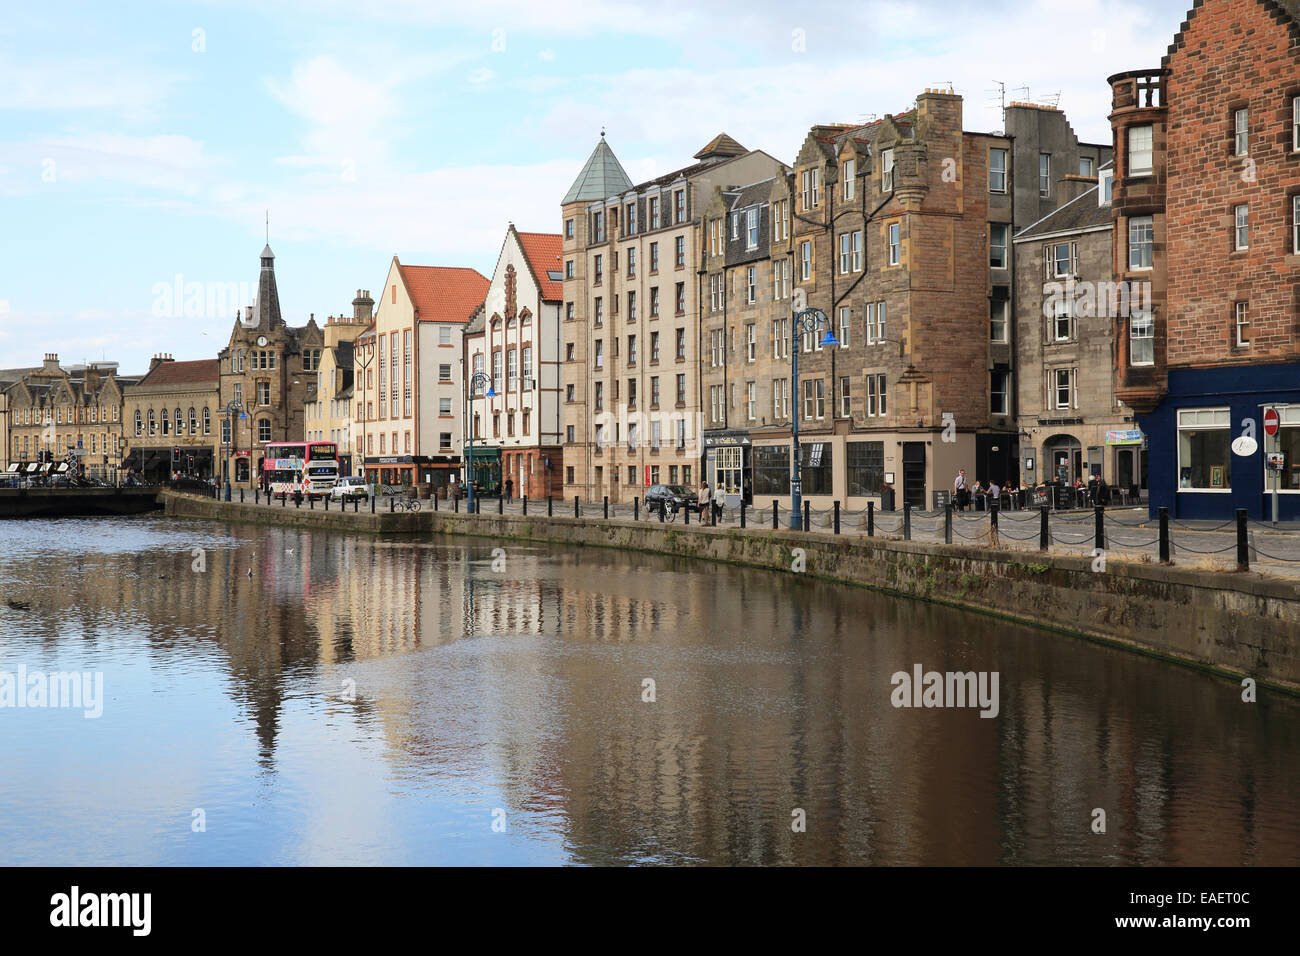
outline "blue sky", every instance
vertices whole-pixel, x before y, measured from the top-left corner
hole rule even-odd
[[[490,272],[508,222],[531,231],[558,231],[560,200],[602,129],[634,181],[677,168],[720,130],[788,162],[812,123],[857,121],[907,108],[922,89],[950,84],[965,97],[966,129],[1000,129],[995,82],[1006,83],[1008,100],[1056,98],[1083,139],[1108,142],[1108,74],[1156,66],[1190,6],[1189,0],[1037,0],[1033,2],[793,3],[663,0],[441,3],[434,0],[322,0],[50,3],[6,5],[0,38],[0,367],[34,365],[49,350],[65,361],[116,359],[125,373],[142,371],[155,351],[186,359],[213,357],[228,339],[234,309],[170,310],[177,275],[205,290],[255,282],[267,210],[284,315],[294,324],[348,310],[357,287],[379,288],[392,255],[414,264],[466,265]]]

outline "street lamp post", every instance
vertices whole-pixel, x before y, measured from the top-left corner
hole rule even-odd
[[[474,432],[472,414],[472,399],[485,384],[487,387],[483,397],[494,398],[497,394],[492,387],[490,377],[484,372],[474,372],[470,378],[467,405],[467,424],[469,431],[469,437],[467,459],[468,508],[470,514],[474,513],[474,489],[473,448]]]
[[[799,411],[799,379],[798,360],[801,335],[806,333],[815,336],[824,323],[827,329],[820,345],[825,346],[839,346],[838,340],[834,337],[830,321],[824,312],[817,308],[807,308],[793,313],[792,332],[792,396],[794,400],[794,412],[791,419],[792,425],[793,465],[791,483],[791,497],[792,503],[789,525],[790,530],[802,530],[801,462],[798,431]]]
[[[233,399],[225,406],[224,415],[226,420],[225,439],[226,449],[224,475],[225,479],[225,501],[231,501],[230,460],[230,451],[232,442],[234,438],[234,413],[239,411],[239,419],[246,419],[247,415],[242,408],[242,404],[238,399]]]

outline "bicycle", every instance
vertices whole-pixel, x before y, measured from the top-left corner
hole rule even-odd
[[[397,497],[395,500],[395,510],[400,511],[419,512],[421,508],[420,499],[407,497]]]

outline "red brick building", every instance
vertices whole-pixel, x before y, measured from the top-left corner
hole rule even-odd
[[[1279,478],[1282,517],[1300,515],[1300,101],[1300,0],[1197,0],[1158,68],[1111,76],[1116,164],[1114,186],[1115,280],[1151,283],[1152,310],[1116,319],[1117,397],[1136,410],[1150,444],[1151,505],[1189,517],[1223,517],[1242,507],[1258,518],[1267,515],[1273,478]],[[1276,442],[1262,442],[1261,422],[1268,407],[1278,407],[1283,426]],[[1280,469],[1269,471],[1264,457],[1269,451],[1283,455]],[[1234,438],[1254,437],[1255,448],[1232,448]]]

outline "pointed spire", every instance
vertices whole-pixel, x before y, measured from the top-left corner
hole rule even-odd
[[[258,330],[268,331],[284,325],[281,314],[274,269],[274,254],[267,243],[261,255],[261,267],[253,319]]]
[[[562,201],[562,206],[574,202],[599,200],[629,190],[633,184],[604,138],[603,128],[601,138],[578,176]]]

